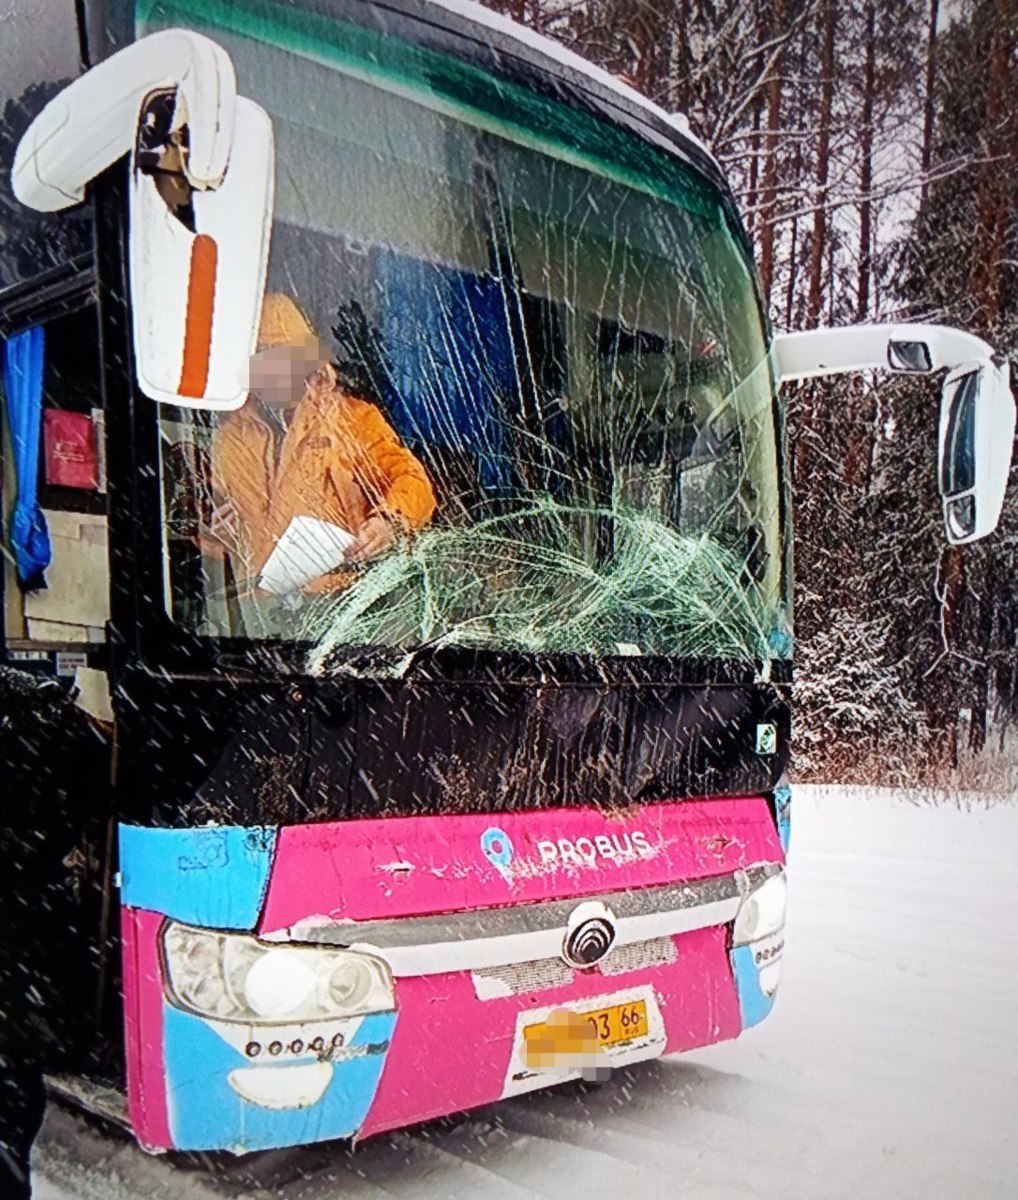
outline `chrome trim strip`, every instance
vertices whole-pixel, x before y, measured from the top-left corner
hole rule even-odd
[[[616,917],[616,945],[623,945],[700,929],[734,920],[743,898],[783,867],[775,863],[762,863],[725,875],[687,882],[552,901],[391,920],[363,921],[330,921],[321,917],[311,917],[289,929],[289,941],[366,950],[385,960],[394,976],[417,976],[494,967],[560,956],[570,914],[581,904],[596,900],[608,906]]]

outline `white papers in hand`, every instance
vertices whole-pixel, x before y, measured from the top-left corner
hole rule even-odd
[[[312,580],[336,568],[343,562],[345,554],[356,540],[350,531],[338,525],[308,516],[298,516],[293,518],[272,552],[261,572],[258,587],[272,594],[281,595],[297,590]]]

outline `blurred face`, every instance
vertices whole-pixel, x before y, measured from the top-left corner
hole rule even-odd
[[[270,347],[257,352],[250,359],[246,385],[250,393],[258,396],[264,403],[289,409],[298,403],[309,386],[320,374],[322,384],[332,383],[332,374],[328,362],[328,348],[316,338],[310,336],[303,345]]]

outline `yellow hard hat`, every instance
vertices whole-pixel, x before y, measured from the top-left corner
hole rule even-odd
[[[258,335],[258,350],[281,346],[302,347],[315,338],[314,330],[293,299],[283,293],[267,293],[264,297]]]

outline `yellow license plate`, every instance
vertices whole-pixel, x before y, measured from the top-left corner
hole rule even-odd
[[[523,1027],[525,1064],[532,1068],[565,1066],[595,1058],[599,1051],[645,1037],[649,1031],[646,1001],[640,1000],[615,1005],[585,1013],[562,1009],[550,1014],[544,1022]]]

